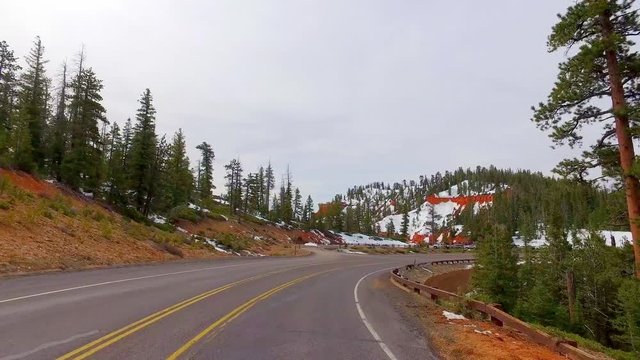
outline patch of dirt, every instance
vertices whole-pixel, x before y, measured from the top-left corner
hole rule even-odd
[[[0,275],[41,271],[74,269],[186,259],[214,258],[228,255],[215,251],[209,246],[191,241],[188,236],[180,232],[172,233],[129,220],[106,208],[100,203],[59,185],[40,180],[26,173],[0,169]],[[293,244],[297,239],[304,239],[304,232],[279,228],[271,225],[245,221],[239,222],[233,219],[226,221],[207,219],[197,224],[182,220],[178,225],[193,234],[201,234],[213,238],[226,234],[236,235],[247,244],[250,252],[276,256],[301,256],[311,254],[308,250]]]
[[[42,194],[51,195],[58,194],[59,192],[55,185],[42,181],[41,181],[26,173],[18,171],[11,171],[3,169],[0,169],[0,176],[9,179],[11,183],[18,187],[22,189],[38,195],[44,195]]]
[[[168,233],[152,227],[130,221],[113,212],[105,209],[92,201],[84,201],[82,197],[68,196],[54,185],[37,179],[29,175],[0,169],[0,178],[10,181],[10,185],[4,184],[0,196],[0,256],[0,274],[19,273],[38,271],[75,269],[102,266],[166,261],[182,258],[170,253],[157,243],[175,243],[179,247],[184,258],[205,258],[219,256],[214,252],[201,246],[182,244],[185,239],[183,235]]]
[[[195,223],[187,221],[180,221],[177,225],[191,233],[202,235],[214,239],[218,239],[225,234],[232,234],[244,240],[248,245],[248,250],[257,253],[273,256],[304,256],[311,253],[299,246],[294,246],[294,243],[301,243],[301,239],[305,236],[303,230],[292,230],[280,228],[267,224],[263,224],[247,221],[240,222],[233,220],[224,221],[207,218],[202,221]]]
[[[406,293],[406,308],[422,323],[429,344],[433,347],[441,358],[447,360],[471,359],[522,360],[556,360],[565,359],[565,357],[537,344],[533,343],[520,333],[479,320],[472,319],[464,320],[447,320],[442,314],[443,308],[423,297],[410,293]]]
[[[470,281],[473,273],[473,269],[459,269],[435,275],[428,278],[423,282],[427,285],[458,294],[466,294],[470,289]]]

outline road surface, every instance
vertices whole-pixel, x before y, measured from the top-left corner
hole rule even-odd
[[[430,359],[434,357],[419,327],[403,314],[396,289],[389,289],[387,269],[418,261],[442,259],[447,254],[382,256],[345,254],[317,249],[312,257],[236,259],[113,268],[0,279],[0,360],[37,359],[365,359]]]

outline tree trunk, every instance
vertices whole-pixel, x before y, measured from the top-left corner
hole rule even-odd
[[[576,294],[574,276],[574,272],[570,270],[566,272],[566,283],[568,303],[568,307],[570,320],[571,324],[575,324],[576,320],[575,307],[575,302]]]
[[[638,178],[634,175],[632,170],[635,157],[632,137],[629,132],[629,119],[627,113],[627,108],[622,81],[620,74],[616,50],[613,44],[613,29],[609,13],[605,13],[600,17],[602,28],[602,34],[605,42],[611,42],[605,52],[611,90],[612,106],[615,119],[615,125],[616,135],[618,142],[620,157],[626,191],[626,197],[628,213],[633,242],[634,255],[635,261],[635,276],[640,279],[640,188]]]

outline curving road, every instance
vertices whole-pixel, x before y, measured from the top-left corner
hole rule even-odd
[[[35,359],[369,359],[435,359],[418,324],[403,312],[402,291],[389,286],[387,269],[418,261],[436,260],[461,255],[377,256],[344,254],[317,249],[311,257],[291,258],[232,259],[116,268],[18,277],[0,280],[0,360]]]

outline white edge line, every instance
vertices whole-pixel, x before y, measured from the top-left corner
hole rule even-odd
[[[361,282],[369,276],[379,272],[389,270],[394,268],[393,267],[374,271],[365,275],[359,279],[354,288],[354,298],[357,310],[359,314],[361,319],[368,330],[371,334],[374,339],[385,353],[390,360],[397,360],[396,356],[394,355],[388,347],[382,340],[371,324],[368,320],[363,311],[360,305],[358,295],[358,289]]]
[[[235,264],[237,265],[232,265],[217,267],[211,267],[187,270],[175,272],[151,275],[129,278],[84,285],[60,289],[22,296],[1,300],[0,299],[0,304],[10,302],[59,293],[82,289],[107,285],[112,284],[132,281],[160,277],[182,274],[187,273],[218,269],[228,268],[233,267],[244,266],[247,264]]]

